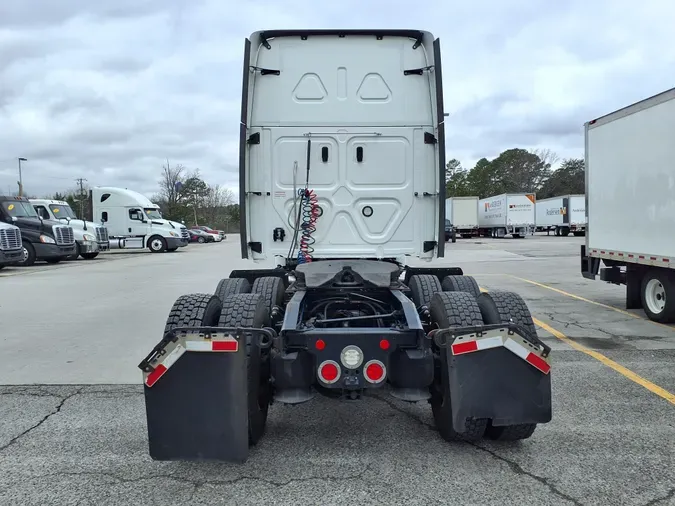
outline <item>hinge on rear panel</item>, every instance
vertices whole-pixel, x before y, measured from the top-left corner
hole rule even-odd
[[[260,133],[258,132],[251,134],[248,138],[247,142],[249,145],[256,144],[260,144]]]
[[[423,250],[425,253],[433,250],[437,245],[437,241],[424,241],[423,246]]]
[[[433,134],[429,132],[425,132],[424,135],[424,143],[427,144],[435,144],[437,143],[437,139],[436,138]]]
[[[253,251],[260,254],[262,253],[262,246],[261,242],[249,242],[248,245],[251,249]]]
[[[260,71],[261,75],[280,75],[280,70],[263,68],[254,66],[250,66],[249,68],[254,71]]]
[[[434,65],[424,67],[404,70],[404,74],[405,76],[412,75],[423,75],[424,71],[428,71],[434,68]]]

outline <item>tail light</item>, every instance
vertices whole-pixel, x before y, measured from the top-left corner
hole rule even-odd
[[[386,368],[383,363],[378,360],[371,360],[364,365],[363,372],[365,378],[368,382],[376,384],[381,382],[385,379],[386,375]]]
[[[329,384],[333,384],[339,380],[341,374],[341,370],[339,365],[334,361],[330,360],[326,360],[319,365],[317,374],[320,380],[324,383]]]

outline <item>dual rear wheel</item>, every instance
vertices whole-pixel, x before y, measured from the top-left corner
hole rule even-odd
[[[442,282],[434,275],[413,275],[410,280],[411,297],[417,307],[426,306],[429,312],[430,323],[436,328],[473,327],[485,325],[514,323],[521,326],[536,336],[536,329],[529,310],[522,298],[517,293],[501,291],[482,293],[475,279],[469,276],[446,276]],[[430,402],[436,426],[441,436],[447,441],[462,440],[474,441],[486,437],[493,440],[512,441],[529,438],[535,432],[536,424],[522,424],[507,426],[492,426],[490,419],[469,419],[465,420],[463,433],[455,431],[452,420],[452,408],[450,402],[450,387],[447,358],[445,353],[438,353],[437,370],[432,388]]]

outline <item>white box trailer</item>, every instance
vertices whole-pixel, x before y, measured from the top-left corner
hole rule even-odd
[[[675,88],[586,123],[585,132],[586,198],[588,221],[585,244],[581,249],[581,270],[584,277],[594,280],[599,273],[601,280],[616,284],[626,284],[627,290],[626,305],[628,309],[644,309],[650,319],[661,322],[675,322],[675,200]]]
[[[543,199],[537,199],[535,204],[536,210],[536,230],[549,232],[553,230],[556,236],[567,236],[571,233],[576,236],[584,236],[586,224],[585,195],[567,195]]]
[[[535,225],[535,208],[536,196],[531,193],[510,193],[484,198],[479,201],[478,212],[479,231],[481,235],[488,237],[504,237],[509,234],[516,239],[533,233]]]
[[[479,197],[475,196],[466,196],[464,197],[454,197],[446,199],[446,219],[450,220],[456,234],[460,234],[463,238],[467,238],[478,235],[478,207]]]

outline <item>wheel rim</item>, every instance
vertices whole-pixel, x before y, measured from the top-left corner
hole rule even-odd
[[[28,251],[26,247],[23,247],[23,261],[24,263],[28,261],[29,256]]]
[[[657,314],[661,313],[664,309],[666,304],[666,295],[665,290],[661,282],[657,279],[650,279],[647,284],[645,290],[645,301],[648,308],[652,313]]]
[[[162,245],[161,241],[158,239],[154,239],[151,244],[151,245],[154,250],[158,250],[161,249]]]

